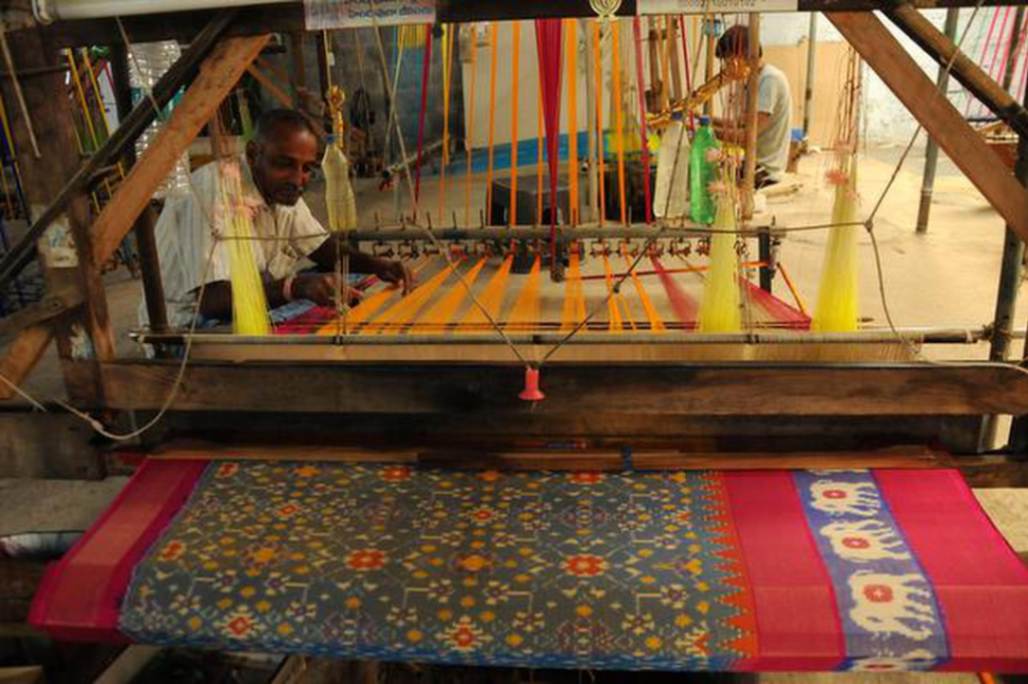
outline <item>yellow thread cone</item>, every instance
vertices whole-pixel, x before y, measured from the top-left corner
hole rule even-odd
[[[824,257],[817,303],[811,329],[821,332],[844,332],[858,330],[858,278],[857,245],[860,225],[845,225],[831,228]],[[858,198],[856,192],[856,158],[851,153],[829,177],[835,184],[835,197],[832,215],[832,224],[857,222]]]
[[[267,303],[262,280],[257,264],[255,253],[254,230],[250,208],[243,205],[240,170],[238,164],[231,162],[221,165],[220,200],[229,257],[230,277],[233,311],[233,330],[235,334],[253,336],[270,334],[270,327]]]
[[[738,276],[738,262],[735,244],[737,239],[734,233],[721,232],[712,234],[710,252],[710,266],[705,282],[703,298],[699,314],[699,332],[725,333],[741,331],[740,298]],[[718,198],[717,214],[713,226],[715,230],[732,231],[736,229],[735,203],[728,197],[723,195]]]

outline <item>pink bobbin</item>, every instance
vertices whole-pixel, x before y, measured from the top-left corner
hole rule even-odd
[[[530,367],[526,367],[524,388],[518,396],[521,400],[528,401],[540,401],[544,399],[545,395],[539,388],[539,369]]]

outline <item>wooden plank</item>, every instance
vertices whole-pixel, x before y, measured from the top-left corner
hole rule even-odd
[[[413,449],[373,449],[365,447],[331,445],[312,443],[290,443],[278,444],[256,443],[239,443],[227,444],[209,441],[193,440],[175,440],[162,444],[148,453],[146,457],[165,460],[300,460],[341,462],[415,463],[419,452]]]
[[[604,411],[567,413],[539,410],[526,415],[480,414],[470,418],[465,414],[362,414],[359,420],[325,420],[323,415],[314,413],[198,411],[167,414],[161,425],[168,433],[212,444],[236,444],[285,446],[311,444],[313,434],[319,444],[354,445],[377,450],[425,448],[515,450],[539,449],[561,443],[584,449],[617,449],[627,443],[638,449],[656,450],[754,452],[772,447],[777,451],[856,451],[879,450],[906,444],[931,444],[953,454],[977,454],[980,416],[909,415],[898,421],[894,416],[726,416],[638,415],[613,406]]]
[[[541,374],[546,400],[537,406],[517,399],[524,378],[524,367],[450,363],[356,364],[244,364],[190,363],[173,406],[176,410],[381,413],[441,415],[464,414],[469,424],[494,415],[513,420],[540,412],[572,416],[593,412],[632,415],[779,416],[806,415],[960,415],[990,413],[1028,413],[1028,376],[1013,369],[994,367],[940,367],[923,364],[861,365],[631,364],[566,364],[545,366]],[[180,364],[124,361],[102,364],[109,409],[156,409],[166,401]]]
[[[940,96],[931,80],[875,15],[868,13],[844,12],[827,12],[826,16],[883,80],[938,144],[1021,238],[1028,241],[1028,192],[1017,181],[1009,169],[999,162],[996,155],[968,124],[958,110],[945,98]]]
[[[587,0],[551,0],[545,3],[499,2],[495,0],[447,0],[437,4],[437,22],[450,23],[554,17],[596,17]],[[130,40],[141,42],[173,39],[188,44],[195,35],[197,26],[201,26],[213,16],[214,10],[197,10],[172,13],[161,13],[122,17]],[[273,32],[305,31],[303,6],[299,3],[283,2],[269,5],[247,7],[229,30],[230,35],[252,35]],[[84,46],[94,44],[114,45],[123,42],[115,20],[108,18],[56,22],[46,28],[47,37],[54,48]],[[883,0],[799,0],[797,10],[802,12],[819,11],[868,11],[887,7]],[[978,4],[972,0],[915,0],[910,4],[919,8],[972,7]],[[636,0],[624,0],[618,12],[618,16],[635,16]],[[1024,4],[1024,0],[983,0],[984,7]]]
[[[219,43],[200,66],[200,72],[152,143],[139,159],[93,225],[92,232],[94,256],[100,263],[111,255],[149,202],[153,193],[235,85],[247,67],[267,43],[270,36],[266,34],[252,37],[230,38]]]
[[[868,468],[936,468],[950,465],[952,459],[948,455],[921,447],[912,447],[881,452],[869,451],[837,452],[717,452],[695,453],[676,451],[633,450],[628,454],[618,450],[595,451],[581,450],[551,450],[530,452],[450,451],[425,451],[418,455],[418,464],[456,468],[491,468],[513,470],[595,470],[618,471],[628,468],[639,470],[729,470],[830,468],[839,469]]]
[[[35,325],[21,331],[10,345],[6,353],[0,360],[0,372],[9,382],[20,386],[43,354],[53,337],[53,329],[48,325]],[[16,392],[5,383],[0,382],[0,400],[7,400],[18,396]]]

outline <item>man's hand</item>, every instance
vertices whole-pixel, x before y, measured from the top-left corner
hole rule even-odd
[[[339,280],[335,273],[297,274],[292,284],[292,293],[293,299],[304,298],[322,306],[335,306]],[[360,302],[362,295],[361,291],[347,287],[344,301],[352,307]]]
[[[414,288],[415,284],[413,273],[406,264],[401,261],[392,261],[384,259],[380,259],[374,272],[376,276],[385,282],[393,284],[401,284],[404,296]]]

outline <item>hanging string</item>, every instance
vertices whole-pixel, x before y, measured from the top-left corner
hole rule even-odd
[[[470,72],[468,121],[465,138],[466,167],[465,182],[465,224],[471,226],[471,202],[473,141],[475,121],[475,111],[477,68],[477,38],[473,24],[469,33],[469,52]]]
[[[486,185],[486,222],[492,225],[493,187],[495,127],[497,70],[498,52],[498,25],[495,21],[490,26],[490,72],[489,95],[488,154]]]
[[[569,221],[572,226],[577,226],[579,219],[579,186],[577,110],[577,91],[578,71],[577,62],[578,52],[577,19],[567,19],[565,25],[568,36],[567,41],[568,80],[567,92],[568,166],[569,192]]]
[[[643,187],[645,211],[645,222],[649,225],[652,221],[652,202],[650,185],[651,177],[647,124],[647,116],[645,100],[645,85],[641,30],[641,22],[637,15],[633,20],[633,29],[635,46],[636,72],[639,108],[641,147],[641,157],[643,180]]]
[[[438,216],[441,223],[444,219],[446,191],[446,170],[449,163],[449,130],[450,96],[451,63],[452,51],[452,29],[448,24],[442,24],[442,58],[443,80],[443,120],[442,143],[442,157],[439,180]]]
[[[612,21],[610,25],[612,44],[612,68],[613,92],[617,161],[620,222],[624,225],[628,224],[625,178],[623,115],[623,108],[621,76],[621,68],[619,32],[619,21]]]
[[[517,225],[518,148],[518,116],[519,64],[520,42],[520,22],[514,21],[511,26],[512,30],[511,71],[511,125],[510,148],[510,189],[509,212],[509,226]]]
[[[604,227],[606,217],[605,184],[604,136],[602,106],[603,81],[602,76],[601,47],[601,22],[598,18],[593,23],[592,47],[593,51],[594,73],[596,92],[596,138],[598,167],[597,172],[599,191],[599,226]]]
[[[985,39],[982,43],[982,47],[979,58],[977,63],[984,69],[985,60],[987,51],[991,43],[1000,9],[1009,9],[996,7],[993,9],[992,16]],[[968,118],[973,107],[977,101],[969,92],[965,106],[964,117]]]
[[[431,62],[432,40],[432,25],[425,24],[425,43],[423,53],[423,64],[417,144],[417,155],[415,169],[415,184],[414,189],[415,201],[420,199],[420,183],[424,144],[425,121],[426,117],[429,79]],[[416,218],[416,204],[413,211]]]

